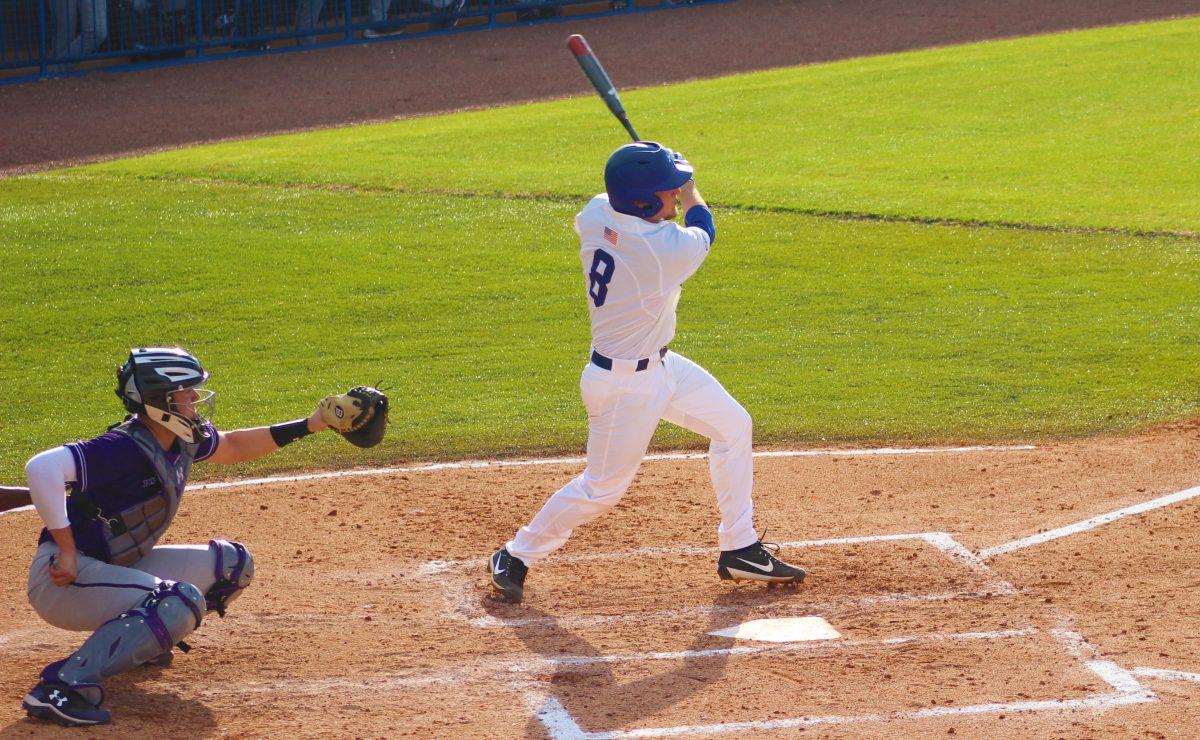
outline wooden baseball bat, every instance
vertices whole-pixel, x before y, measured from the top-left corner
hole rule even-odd
[[[568,46],[582,70],[612,113],[621,123],[635,142],[641,140],[628,118],[625,110],[613,84],[597,58],[582,35],[575,34],[568,37]]]

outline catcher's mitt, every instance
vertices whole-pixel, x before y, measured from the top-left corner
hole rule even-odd
[[[319,408],[323,419],[333,429],[354,445],[363,448],[373,447],[382,441],[387,423],[388,411],[388,398],[383,392],[373,387],[363,386],[356,386],[344,394],[328,396],[320,402]]]

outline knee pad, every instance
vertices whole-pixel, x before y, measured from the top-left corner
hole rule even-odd
[[[105,623],[83,643],[81,647],[66,660],[48,667],[47,671],[53,671],[58,679],[84,694],[86,698],[98,705],[103,701],[103,693],[98,685],[101,680],[170,652],[174,645],[200,626],[203,615],[204,598],[194,585],[184,582],[162,581],[154,590],[150,591],[138,606]]]
[[[148,595],[139,608],[146,616],[146,623],[151,628],[163,649],[159,654],[167,652],[186,635],[198,629],[201,624],[204,612],[205,600],[195,585],[185,582],[162,581],[156,590]]]
[[[248,550],[242,544],[222,539],[210,540],[209,546],[214,552],[214,571],[216,580],[213,585],[204,595],[207,611],[217,611],[219,616],[224,617],[227,606],[252,582],[254,569],[253,559]]]

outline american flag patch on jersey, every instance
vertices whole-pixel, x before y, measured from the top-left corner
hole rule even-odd
[[[617,246],[618,232],[608,227],[604,227],[603,237],[606,241],[615,246]]]

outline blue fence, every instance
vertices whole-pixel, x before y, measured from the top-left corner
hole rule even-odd
[[[128,69],[322,45],[354,43],[399,35],[410,36],[478,29],[559,18],[637,12],[671,6],[702,4],[729,0],[0,0],[0,83],[79,74],[96,69]]]

